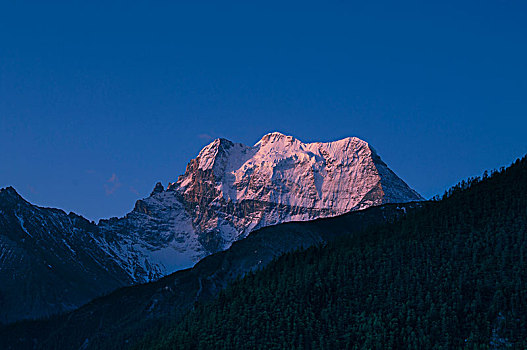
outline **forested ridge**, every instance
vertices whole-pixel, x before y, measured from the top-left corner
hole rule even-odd
[[[527,158],[523,157],[507,168],[459,183],[434,203],[413,211],[397,222],[366,230],[362,234],[280,257],[265,268],[236,281],[223,291],[215,301],[197,305],[181,322],[165,325],[147,334],[136,349],[230,349],[234,348],[277,349],[332,349],[341,348],[364,349],[448,349],[459,348],[476,349],[527,348]]]

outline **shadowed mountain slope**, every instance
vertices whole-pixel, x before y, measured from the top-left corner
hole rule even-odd
[[[54,317],[47,321],[24,322],[7,327],[0,331],[0,345],[6,349],[32,348],[41,349],[80,348],[83,343],[86,349],[97,348],[101,345],[119,338],[123,346],[160,322],[179,320],[195,303],[210,300],[230,282],[247,273],[261,268],[282,254],[301,248],[328,242],[338,237],[351,236],[367,227],[389,221],[393,221],[402,216],[408,210],[426,203],[411,203],[400,205],[391,204],[350,213],[334,218],[323,219],[307,222],[292,222],[263,228],[252,233],[246,238],[234,243],[228,250],[206,257],[193,268],[176,272],[155,282],[120,289],[107,296],[96,299],[79,309],[64,315]]]

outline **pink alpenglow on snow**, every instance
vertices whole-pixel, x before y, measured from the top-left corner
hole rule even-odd
[[[100,226],[103,232],[120,238],[111,241],[101,240],[101,247],[115,258],[116,262],[125,268],[134,280],[147,281],[190,266],[209,254],[226,249],[235,241],[245,237],[253,230],[265,226],[291,221],[301,221],[338,215],[348,212],[386,203],[400,203],[424,199],[388,168],[369,144],[355,137],[351,137],[332,142],[304,143],[293,137],[274,132],[264,136],[252,147],[222,139],[216,139],[200,151],[197,157],[189,162],[185,173],[165,189],[158,183],[150,196],[137,202],[133,211],[123,218],[101,221]]]

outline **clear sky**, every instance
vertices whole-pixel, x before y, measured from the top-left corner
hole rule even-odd
[[[465,177],[481,174],[483,170],[506,165],[527,152],[527,1],[499,0],[494,1],[300,1],[188,2],[88,1],[0,1],[0,187],[13,186],[27,199],[39,205],[58,207],[95,219],[123,215],[133,208],[135,200],[148,195],[156,182],[176,181],[190,159],[215,137],[253,145],[266,133],[277,130],[305,141],[329,141],[355,135],[371,143],[388,165],[411,186],[429,199]]]

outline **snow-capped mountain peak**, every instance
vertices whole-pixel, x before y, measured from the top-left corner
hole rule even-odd
[[[350,211],[390,202],[407,202],[423,199],[391,171],[368,143],[353,136],[338,141],[305,143],[293,137],[276,132],[264,135],[253,147],[220,138],[207,145],[188,163],[185,173],[165,189],[161,183],[157,183],[149,197],[137,201],[133,210],[123,218],[117,219],[101,220],[90,236],[106,254],[136,282],[148,281],[180,269],[189,267],[205,256],[227,248],[235,241],[245,237],[254,229],[283,222],[307,220],[337,215]]]
[[[390,170],[368,143],[355,137],[349,137],[338,141],[305,143],[291,136],[275,132],[263,136],[253,147],[218,138],[207,145],[188,163],[185,173],[165,189],[161,183],[157,183],[148,197],[137,201],[133,210],[124,217],[102,220],[96,225],[79,216],[56,209],[36,207],[25,201],[12,188],[0,189],[0,238],[0,276],[14,283],[6,287],[14,298],[21,286],[26,286],[24,271],[38,271],[34,275],[49,291],[50,298],[33,297],[40,303],[37,311],[33,310],[33,298],[27,301],[27,317],[69,309],[87,301],[90,297],[121,286],[153,280],[180,269],[190,267],[207,255],[227,248],[235,241],[245,237],[254,229],[289,221],[301,221],[332,216],[385,203],[417,201],[423,199]],[[72,288],[67,284],[56,284],[57,279],[63,272],[77,277]],[[62,293],[55,293],[56,289],[73,291],[62,301]],[[8,310],[3,317],[13,317]]]
[[[138,232],[133,247],[144,246],[143,253],[163,251],[164,262],[158,265],[158,271],[172,272],[176,267],[185,267],[210,253],[228,248],[232,242],[244,237],[256,228],[293,220],[306,220],[337,215],[347,212],[389,202],[405,202],[423,199],[391,171],[368,143],[355,137],[349,137],[338,141],[305,143],[293,137],[276,132],[263,136],[253,147],[223,139],[216,139],[201,150],[196,158],[189,162],[185,173],[163,190],[161,185],[157,185],[150,197],[137,202],[135,210],[118,224],[133,232]],[[182,265],[174,265],[166,253],[167,246],[174,250],[173,254]],[[135,243],[143,241],[146,236],[148,243]],[[155,239],[161,229],[164,233]]]
[[[421,199],[421,197],[388,169],[374,150],[366,142],[355,137],[350,137],[332,142],[304,143],[294,137],[274,132],[264,136],[252,147],[234,143],[224,139],[217,139],[205,147],[189,165],[186,172],[175,185],[181,194],[196,200],[208,192],[207,198],[222,198],[229,201],[258,200],[277,204],[298,206],[307,208],[332,209],[339,213],[354,209],[376,185],[382,186],[380,172],[398,187],[398,193],[394,193],[390,201],[408,201]],[[363,203],[362,208],[377,203]]]

